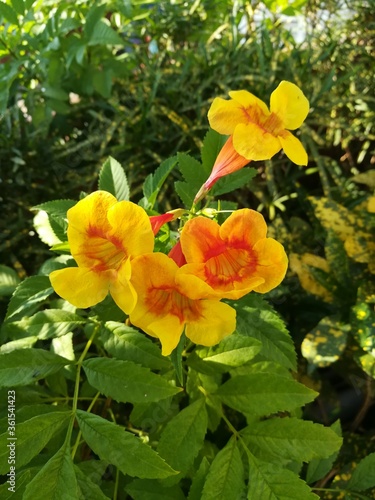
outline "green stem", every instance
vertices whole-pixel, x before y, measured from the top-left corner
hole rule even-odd
[[[72,449],[71,455],[73,460],[74,458],[80,443],[82,433],[83,432],[79,431],[75,442]],[[100,394],[100,392],[98,392],[92,400],[92,401],[87,410],[86,409],[87,413],[90,413]]]
[[[76,375],[74,392],[73,396],[72,413],[72,417],[69,426],[67,434],[67,440],[70,442],[72,435],[74,423],[78,406],[79,395],[80,383],[80,375],[83,362],[87,354],[100,327],[100,324],[96,324],[94,328],[93,332],[91,336],[87,342],[85,347],[80,357],[77,362],[77,368]],[[76,450],[77,449],[73,449],[74,453],[75,455]],[[98,395],[94,399],[94,403],[98,396]],[[91,408],[93,403],[90,404]],[[74,458],[74,455],[71,457]]]

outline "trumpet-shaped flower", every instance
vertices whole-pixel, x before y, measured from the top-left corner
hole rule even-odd
[[[255,211],[248,209],[242,209],[232,213],[220,227],[216,221],[203,217],[198,217],[187,222],[182,231],[180,239],[182,248],[187,264],[181,268],[181,272],[198,277],[211,287],[212,291],[211,297],[238,299],[253,290],[264,294],[280,284],[285,275],[287,268],[287,257],[282,245],[274,239],[266,237],[267,227],[262,215]]]
[[[86,308],[101,302],[109,292],[119,307],[128,313],[133,309],[136,301],[136,293],[130,281],[131,273],[131,258],[135,256],[153,251],[154,237],[149,218],[142,208],[128,201],[118,201],[110,193],[103,191],[96,191],[80,201],[67,212],[68,228],[67,234],[72,255],[78,266],[55,271],[50,274],[50,281],[57,294],[77,307]]]
[[[160,215],[152,216],[150,216],[150,220],[152,228],[154,235],[156,235],[160,229],[164,224],[169,222],[175,220],[183,215],[186,211],[187,210],[183,209],[179,208],[180,209],[175,209]]]
[[[160,339],[162,346],[162,355],[168,355],[176,347],[184,330],[188,338],[195,343],[207,346],[216,345],[220,340],[234,331],[236,326],[235,310],[226,304],[219,301],[206,298],[210,291],[210,287],[194,275],[187,275],[181,274],[181,268],[169,257],[161,253],[154,253],[136,257],[132,263],[132,283],[138,295],[136,306],[130,314],[130,321],[150,335]]]
[[[309,110],[309,102],[300,89],[294,84],[283,80],[271,95],[269,110],[265,103],[252,94],[244,90],[228,92],[232,100],[215,98],[208,113],[208,118],[211,128],[222,134],[230,136],[219,155],[215,163],[210,176],[197,195],[195,201],[199,201],[215,183],[218,179],[241,168],[251,161],[269,159],[282,149],[291,161],[299,165],[307,165],[308,158],[302,143],[289,131],[299,128],[305,120]]]

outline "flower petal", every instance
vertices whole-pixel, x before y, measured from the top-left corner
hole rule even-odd
[[[259,240],[265,238],[267,233],[267,226],[263,216],[260,213],[246,208],[237,210],[230,215],[220,228],[219,233],[220,237],[228,244],[235,246],[249,247],[250,248]]]
[[[236,151],[233,146],[233,138],[234,137],[230,136],[220,151],[218,156],[213,167],[210,175],[204,185],[204,189],[205,193],[216,183],[218,179],[224,176],[234,172],[242,168],[249,163],[249,160],[240,155]],[[200,199],[200,193],[198,193],[195,202]]]
[[[290,82],[282,81],[276,89],[272,93],[270,99],[270,106],[271,112],[275,113],[282,121],[286,129],[294,130],[300,127],[304,121],[309,111],[309,102],[308,100],[298,86]]]
[[[130,281],[131,275],[131,262],[129,258],[122,262],[120,267],[116,273],[116,277],[111,281],[110,288],[109,290],[112,297],[120,309],[122,309],[126,314],[130,314],[130,312],[134,309],[137,299],[137,294],[134,287]]]
[[[121,245],[128,256],[136,256],[145,253],[149,253],[153,251],[154,245],[154,236],[149,217],[143,208],[129,201],[121,201],[112,206],[108,211],[108,220],[111,226],[108,236],[109,239],[117,241]]]
[[[151,336],[159,338],[162,345],[162,355],[166,356],[170,354],[178,344],[184,329],[184,324],[179,321],[178,317],[171,315],[166,315],[166,316],[159,318],[153,322],[143,326],[140,324],[141,320],[138,324],[134,323],[135,324]]]
[[[211,128],[223,135],[231,135],[238,123],[246,123],[247,119],[246,115],[243,112],[243,108],[241,104],[232,100],[227,100],[220,98],[215,98],[208,112],[208,118]]]
[[[186,336],[195,343],[206,346],[211,346],[217,344],[225,337],[233,333],[236,327],[236,311],[228,305],[215,300],[202,300],[200,304],[201,317],[195,321],[189,322],[186,326]]]
[[[237,125],[233,134],[233,145],[238,154],[249,160],[259,161],[260,160],[266,160],[272,158],[281,148],[281,144],[277,137],[270,133],[260,126],[254,123],[241,124],[241,123]]]
[[[254,288],[254,291],[261,293],[266,293],[279,285],[284,278],[287,270],[288,260],[283,246],[275,240],[271,238],[266,238],[257,242],[254,247],[254,250],[257,256],[257,263],[256,274],[264,278],[264,283]]]
[[[116,197],[105,191],[96,191],[78,202],[75,206],[68,210],[67,215],[69,225],[67,232],[71,252],[78,265],[82,267],[94,267],[101,264],[101,260],[96,257],[95,246],[101,246],[103,242],[102,238],[110,229],[110,225],[107,218],[107,213],[110,207],[117,203]],[[87,254],[86,250],[89,246],[94,251]],[[113,250],[112,246],[111,249],[104,249],[104,254],[109,251]],[[97,253],[101,254],[101,249],[99,248]]]
[[[257,122],[266,118],[270,113],[269,109],[265,103],[250,92],[243,90],[238,91],[230,91],[229,94],[231,98],[242,106],[250,121],[255,121]]]
[[[278,137],[285,153],[291,161],[298,165],[302,165],[306,166],[308,162],[308,157],[303,145],[294,135],[289,132],[290,131],[285,130]]]
[[[181,233],[180,240],[183,253],[188,263],[195,263],[204,262],[208,259],[212,252],[216,252],[221,246],[224,250],[224,247],[219,234],[220,226],[214,221],[202,216],[198,216],[185,224]]]
[[[52,286],[58,295],[72,304],[76,307],[81,308],[85,308],[93,306],[104,300],[108,293],[109,285],[112,273],[108,272],[97,273],[85,268],[74,267],[53,271],[49,276]]]

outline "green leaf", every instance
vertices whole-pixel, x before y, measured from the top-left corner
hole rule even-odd
[[[244,474],[244,470],[239,450],[238,449],[236,440],[232,438],[222,450],[217,454],[210,467],[203,490],[201,500],[237,500],[242,497],[243,492],[245,489]],[[263,498],[265,497],[258,496],[253,498]]]
[[[93,74],[92,81],[94,89],[102,96],[105,98],[110,98],[111,94],[113,79],[113,71],[111,68],[105,69],[105,70],[101,68],[93,70]]]
[[[302,343],[301,348],[302,355],[307,359],[310,364],[321,367],[326,367],[338,360],[346,348],[348,334],[351,328],[350,325],[346,325],[339,321],[334,317],[324,317],[315,328],[306,335]]]
[[[259,462],[249,455],[249,477],[248,500],[260,499],[275,500],[289,500],[294,499],[313,500],[317,500],[320,498],[312,492],[306,483],[302,480],[293,472],[285,468],[282,469],[273,464],[272,465]]]
[[[109,26],[105,20],[101,18],[95,25],[89,40],[88,45],[92,46],[97,45],[124,45],[124,41],[114,29]]]
[[[107,500],[110,498],[106,496],[97,484],[96,484],[85,474],[82,471],[78,466],[74,466],[74,470],[75,472],[78,485],[84,499]]]
[[[330,457],[332,454],[338,451],[342,443],[342,439],[331,429],[315,423],[301,420],[297,418],[289,418],[274,418],[267,420],[255,422],[241,431],[241,435],[253,454],[258,458],[267,461],[277,462],[283,460],[291,461],[291,460],[308,462],[313,459],[321,459]]]
[[[40,303],[54,292],[49,279],[47,276],[33,276],[28,278],[27,278],[18,285],[9,303],[6,317],[7,321],[11,318],[15,320],[25,315],[29,314],[31,310],[35,308],[36,304]]]
[[[23,16],[25,12],[25,8],[24,1],[22,0],[11,0],[12,7],[14,8],[14,9],[18,14]]]
[[[204,360],[204,362],[220,371],[227,371],[228,368],[237,367],[245,364],[252,360],[261,350],[261,341],[235,333],[223,339],[218,345],[211,347],[203,347],[196,350],[197,355]]]
[[[281,411],[285,411],[292,410],[312,401],[318,394],[292,379],[267,373],[259,373],[257,374],[252,374],[236,376],[232,378],[219,387],[216,394],[223,403],[245,414],[251,415],[264,416]]]
[[[204,486],[207,475],[210,467],[210,464],[205,456],[203,458],[200,465],[198,471],[194,474],[188,496],[188,500],[201,500]]]
[[[99,189],[106,191],[110,193],[115,196],[118,201],[125,200],[129,200],[129,188],[127,178],[124,170],[118,161],[111,157],[109,157],[105,162],[102,167],[100,171],[99,178]]]
[[[4,18],[11,23],[15,25],[19,25],[18,18],[17,14],[13,8],[4,2],[2,0],[0,3],[0,16]]]
[[[95,359],[84,360],[83,367],[88,379],[89,383],[103,394],[121,402],[140,403],[157,401],[174,395],[181,391],[181,389],[173,386],[160,376],[153,373],[148,369],[129,361],[101,358]]]
[[[205,407],[205,399],[201,398],[196,401],[185,408],[169,421],[162,432],[157,449],[159,453],[174,469],[184,473],[188,471],[203,444],[207,428],[207,413]]]
[[[194,200],[196,194],[198,190],[192,189],[191,188],[186,182],[180,181],[178,181],[174,183],[175,190],[178,195],[185,206],[185,207],[189,209],[192,207]]]
[[[192,157],[186,154],[180,153],[178,155],[178,160],[179,168],[184,177],[184,181],[179,181],[175,183],[175,188],[177,193],[188,209],[192,206],[195,196],[202,185],[207,180],[207,176],[205,171],[200,163]]]
[[[184,385],[183,367],[182,360],[182,354],[185,348],[186,342],[186,337],[184,333],[183,333],[180,338],[179,342],[175,349],[172,352],[170,356],[171,362],[175,370],[176,375],[178,383],[182,386]]]
[[[15,490],[9,489],[12,486],[7,482],[0,485],[0,498],[3,500],[23,500],[23,496],[25,489],[27,485],[39,470],[39,467],[31,467],[33,468],[24,469],[16,472],[16,485],[14,489]]]
[[[227,137],[220,134],[212,129],[210,129],[205,136],[203,142],[203,146],[201,151],[201,155],[202,165],[205,172],[206,178],[208,178],[210,174],[217,157],[225,143],[227,139]]]
[[[362,491],[375,487],[375,453],[371,453],[359,462],[347,484],[347,487],[349,490]]]
[[[99,5],[93,5],[88,12],[85,20],[84,33],[87,39],[90,39],[93,33],[95,27],[97,23],[101,20],[104,15],[106,8],[106,3]]]
[[[119,426],[109,422],[100,417],[77,409],[77,418],[83,437],[92,450],[103,460],[105,460],[119,468],[122,473],[141,478],[158,479],[168,477],[176,473],[155,451],[142,441]]]
[[[155,205],[158,194],[165,181],[177,163],[177,156],[169,158],[163,162],[161,164],[154,173],[149,174],[146,178],[143,187],[143,192],[147,202],[146,208],[152,209]]]
[[[62,241],[66,239],[65,232],[67,224],[63,219],[61,222],[64,227],[60,225],[55,221],[44,211],[38,211],[33,220],[33,225],[41,241],[47,245],[52,246],[56,244],[61,244]]]
[[[231,192],[237,189],[242,188],[247,185],[254,176],[257,175],[257,170],[254,168],[244,167],[242,169],[232,173],[218,180],[213,188],[212,193],[215,197]]]
[[[116,358],[125,361],[131,361],[151,369],[165,369],[170,368],[170,364],[169,360],[161,355],[160,348],[148,337],[131,327],[127,326],[123,323],[112,321],[107,321],[100,331],[100,339],[106,351]]]
[[[11,387],[29,384],[58,371],[66,365],[72,362],[46,350],[32,348],[13,351],[8,353],[0,354],[0,387]]]
[[[37,210],[37,211],[41,210],[47,212],[48,215],[52,216],[57,219],[66,219],[68,210],[77,204],[77,201],[68,199],[61,199],[59,200],[55,200],[43,203],[32,207],[32,210]]]
[[[284,323],[271,307],[261,297],[254,294],[249,294],[235,303],[235,307],[237,312],[237,331],[241,334],[257,339],[262,342],[262,347],[261,356],[269,361],[274,361],[287,368],[296,370],[296,355],[293,341],[288,332]]]
[[[78,326],[86,323],[85,319],[78,315],[70,312],[59,309],[46,309],[48,310],[41,311],[30,317],[26,317],[19,321],[11,323],[12,324],[28,333],[31,336],[35,336],[39,339],[44,340],[54,337],[59,337],[67,333]]]
[[[34,500],[37,498],[42,498],[46,500],[51,499],[78,499],[79,491],[73,463],[70,453],[70,447],[65,443],[52,458],[51,457],[48,461],[27,486],[22,500]]]
[[[323,459],[315,459],[311,460],[307,467],[306,476],[306,482],[309,484],[314,483],[323,477],[331,471],[333,464],[338,456],[338,452],[334,452],[330,457]],[[338,420],[332,424],[331,428],[337,435],[337,436],[341,437],[341,428],[340,421]]]
[[[132,500],[185,500],[185,497],[180,487],[176,485],[169,487],[160,484],[160,482],[156,480],[136,479],[125,487],[125,491],[131,496]]]
[[[50,440],[62,427],[67,425],[71,416],[71,412],[53,412],[45,414],[39,415],[16,425],[14,445],[15,449],[17,467],[19,468],[26,464],[42,450]],[[0,474],[6,474],[9,470],[9,466],[8,459],[10,455],[10,444],[14,442],[8,438],[12,437],[8,431],[0,435]]]
[[[0,296],[4,296],[11,295],[14,291],[17,286],[20,282],[20,279],[18,275],[15,270],[9,267],[4,265],[0,265]]]

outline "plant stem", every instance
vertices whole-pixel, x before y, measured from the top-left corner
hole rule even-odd
[[[71,438],[78,405],[79,394],[80,384],[80,375],[83,362],[88,352],[99,329],[100,324],[96,324],[94,328],[93,332],[91,336],[87,342],[85,347],[80,357],[77,362],[77,367],[72,407],[72,415],[67,434],[67,439],[70,443]],[[75,453],[78,446],[77,439],[72,452],[72,458],[74,458]],[[98,392],[90,406],[91,408],[99,395]]]

